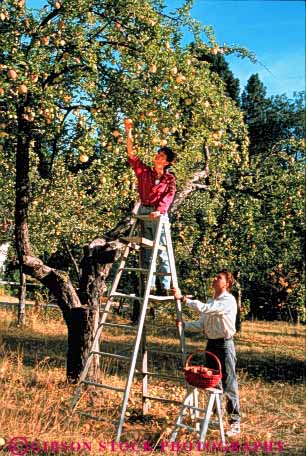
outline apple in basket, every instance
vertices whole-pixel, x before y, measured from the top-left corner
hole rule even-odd
[[[206,376],[212,376],[213,374],[211,370],[207,370],[206,374],[208,375]]]
[[[209,368],[203,367],[201,369],[202,374],[203,373],[207,373],[208,369]]]

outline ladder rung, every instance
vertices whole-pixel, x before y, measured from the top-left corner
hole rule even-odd
[[[126,294],[118,292],[114,292],[111,296],[112,298],[115,297],[119,297],[131,299],[135,299],[141,301],[144,299],[142,297],[138,297],[133,294]]]
[[[159,272],[154,272],[153,274],[157,276],[172,276],[172,275],[171,273]]]
[[[163,398],[156,396],[152,396],[144,395],[143,397],[146,399],[150,400],[154,400],[167,403],[172,403],[178,405],[182,405],[182,402],[180,401],[169,399]]]
[[[167,296],[151,295],[150,293],[149,298],[150,299],[157,301],[167,301],[174,300],[174,296]]]
[[[199,433],[199,431],[197,429],[187,425],[181,424],[177,423],[179,424],[176,424],[176,427],[187,429],[192,432],[196,432]]]
[[[186,408],[202,412],[206,413],[206,409],[201,408],[189,405],[184,405],[184,408]]]
[[[133,272],[148,273],[149,271],[149,269],[141,268],[134,267],[136,268],[129,267],[124,268],[118,269],[118,271],[124,271]]]
[[[91,354],[95,354],[103,356],[111,357],[117,359],[128,361],[130,361],[130,357],[121,355],[115,353],[111,353],[99,351],[91,351]]]
[[[109,323],[105,322],[106,323],[101,323],[102,326],[112,327],[125,329],[129,330],[133,330],[135,331],[137,330],[137,326],[126,325],[122,324]]]
[[[185,379],[182,377],[173,376],[171,375],[161,374],[153,372],[142,372],[143,375],[148,375],[152,377],[160,378],[165,379],[172,380],[180,382],[185,383]]]
[[[89,385],[103,388],[111,390],[120,392],[124,392],[125,390],[124,388],[120,388],[107,385],[98,383],[91,381],[87,380],[83,380],[82,383]]]

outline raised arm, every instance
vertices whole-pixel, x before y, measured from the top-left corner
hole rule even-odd
[[[125,119],[124,122],[124,124],[127,136],[127,148],[128,158],[134,158],[133,143],[132,131],[133,123],[131,119]]]

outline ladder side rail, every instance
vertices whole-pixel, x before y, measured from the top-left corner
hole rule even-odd
[[[174,256],[172,241],[170,231],[170,222],[166,223],[165,224],[166,245],[170,266],[171,275],[172,281],[172,286],[178,289],[178,282],[175,263]],[[186,361],[185,338],[183,324],[180,324],[178,328],[179,335],[180,341],[180,348],[182,355],[182,359],[183,365]],[[176,308],[177,318],[178,322],[182,323],[182,306],[180,300],[176,300]]]
[[[170,437],[170,443],[175,442],[179,429],[183,423],[183,419],[185,414],[185,410],[192,401],[193,390],[189,390],[186,395],[183,401],[178,417],[175,423],[174,429]]]
[[[153,277],[153,273],[155,269],[155,265],[158,251],[159,243],[161,232],[162,226],[161,219],[160,217],[156,232],[154,242],[154,246],[152,254],[145,292],[143,299],[141,311],[138,326],[138,330],[134,345],[132,359],[127,380],[125,388],[125,392],[123,401],[122,406],[120,419],[116,438],[116,442],[119,442],[122,431],[128,400],[131,387],[137,359],[138,352],[139,350],[146,313],[147,306],[149,298],[150,290],[150,285]]]

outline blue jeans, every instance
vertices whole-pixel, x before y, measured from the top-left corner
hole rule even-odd
[[[156,272],[170,273],[170,267],[168,255],[166,250],[164,251],[158,250],[157,259],[157,265]],[[143,236],[146,238],[154,241],[156,233],[158,222],[159,219],[153,219],[149,221],[143,221]],[[149,268],[152,256],[152,250],[150,249],[143,248],[143,265],[145,268]],[[165,289],[170,289],[171,280],[170,276],[160,276],[159,282],[161,287]],[[154,207],[147,206],[141,205],[138,211],[138,215],[148,215],[156,210]],[[166,245],[166,239],[165,232],[164,228],[162,228],[160,240],[160,245]],[[152,279],[151,286],[155,288],[156,280],[156,276],[154,275]],[[168,218],[167,214],[163,216]]]
[[[222,385],[227,401],[226,408],[229,418],[230,423],[240,423],[240,409],[238,387],[236,372],[236,353],[233,338],[229,339],[209,339],[207,343],[206,350],[211,352],[219,358],[221,364],[222,374]],[[207,360],[210,367],[216,369],[216,362],[208,355]]]

